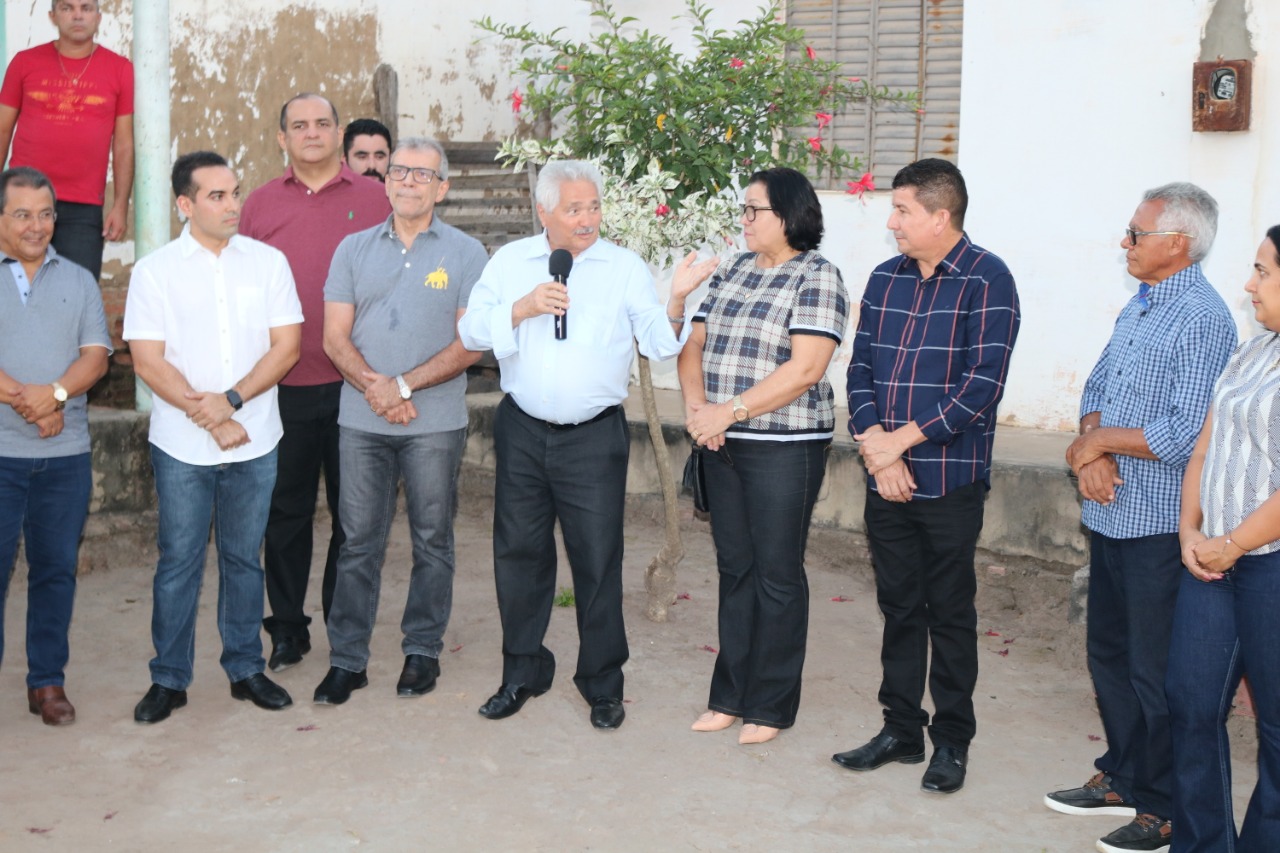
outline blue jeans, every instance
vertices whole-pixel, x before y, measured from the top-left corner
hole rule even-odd
[[[807,641],[809,594],[804,560],[811,515],[823,481],[829,441],[778,442],[733,439],[718,452],[702,451],[719,577],[718,629],[720,646],[712,676],[708,709],[743,718],[743,722],[780,728],[793,726],[798,709]]]
[[[1087,655],[1108,748],[1094,766],[1112,776],[1112,787],[1144,813],[1171,818],[1173,784],[1169,711],[1164,689],[1174,610],[1182,575],[1181,552],[1176,533],[1116,540],[1094,532],[1091,536],[1091,572],[1088,592]]]
[[[402,652],[439,658],[451,610],[454,567],[454,522],[457,504],[457,482],[467,429],[418,435],[387,436],[342,427],[340,431],[340,513],[346,538],[339,553],[334,597],[327,624],[331,666],[355,672],[365,670],[369,656],[369,644],[377,612],[387,541],[395,514],[398,483],[403,476],[412,547],[412,563],[408,595],[402,619]]]
[[[4,606],[19,539],[23,533],[29,570],[26,643],[28,665],[27,686],[32,689],[64,683],[64,669],[69,657],[68,633],[75,591],[78,547],[87,514],[92,478],[89,453],[63,457],[29,459],[0,456],[0,659],[4,650]]]
[[[1233,573],[1219,581],[1203,583],[1184,571],[1176,609],[1166,685],[1172,722],[1174,776],[1173,851],[1194,851],[1280,851],[1280,635],[1274,628],[1280,609],[1280,553],[1242,557]],[[1253,693],[1258,725],[1258,777],[1238,840],[1232,810],[1230,745],[1225,724],[1242,674],[1247,672]]]
[[[159,505],[158,541],[159,559],[153,590],[152,637],[157,656],[150,661],[152,682],[168,689],[183,690],[192,682],[196,618],[211,522],[218,554],[219,581],[217,622],[223,646],[220,662],[230,681],[236,682],[264,671],[260,631],[264,599],[264,575],[259,558],[276,472],[277,455],[274,448],[266,455],[248,461],[211,465],[194,465],[181,462],[151,444],[151,454]]]

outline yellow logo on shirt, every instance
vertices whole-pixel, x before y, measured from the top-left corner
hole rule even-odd
[[[444,267],[440,266],[434,271],[427,275],[423,285],[436,289],[447,289],[449,276]]]

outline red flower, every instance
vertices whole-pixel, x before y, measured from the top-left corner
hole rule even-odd
[[[806,45],[805,49],[807,56],[809,60],[816,60],[816,54],[811,46]]]
[[[861,78],[859,77],[850,77],[849,79],[851,83],[857,83],[861,82]]]
[[[523,96],[518,88],[514,90],[510,96],[509,95],[512,105],[512,109],[513,113],[518,113],[521,109],[523,101]]]
[[[559,64],[555,66],[556,70],[565,71],[569,70],[569,65]]]
[[[659,204],[655,210],[655,215],[658,217],[663,217],[670,214],[671,210],[669,206],[665,204]]]
[[[814,136],[807,139],[814,153],[821,151],[823,141],[821,136]]]
[[[739,58],[732,58],[729,63],[730,68],[735,69],[740,69],[745,66],[745,62]]]
[[[818,124],[819,131],[820,130],[824,129],[831,121],[833,117],[831,114],[819,112],[814,114]]]
[[[868,190],[874,190],[875,187],[871,172],[867,172],[857,181],[847,181],[848,193],[860,197]]]

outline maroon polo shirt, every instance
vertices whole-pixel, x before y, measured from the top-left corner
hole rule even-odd
[[[290,265],[304,314],[300,359],[283,379],[281,385],[308,386],[340,381],[342,377],[323,351],[324,287],[335,250],[346,236],[375,226],[387,220],[392,211],[382,182],[356,174],[344,162],[337,176],[315,193],[295,177],[290,166],[282,176],[254,190],[243,203],[239,229],[241,234],[271,245],[285,254]]]

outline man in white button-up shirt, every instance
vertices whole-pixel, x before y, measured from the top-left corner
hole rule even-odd
[[[600,239],[602,182],[599,170],[587,163],[560,160],[543,167],[537,184],[537,211],[546,232],[502,247],[485,268],[458,328],[463,346],[473,350],[492,349],[500,364],[502,389],[507,392],[495,416],[496,474],[494,536],[495,581],[503,633],[504,668],[501,688],[478,712],[491,720],[517,713],[527,700],[550,689],[556,661],[543,642],[554,595],[557,561],[553,530],[558,517],[573,576],[580,640],[574,684],[592,707],[590,719],[595,728],[612,729],[624,722],[622,667],[629,656],[622,610],[623,515],[629,446],[629,430],[620,404],[627,397],[634,338],[645,356],[661,360],[676,356],[683,343],[685,299],[715,268],[715,259],[692,266],[692,255],[678,268],[667,306],[658,300],[648,268],[636,254]],[[554,250],[565,250],[574,258],[568,284],[549,280],[549,261]],[[555,318],[568,316],[567,335],[558,340]]]
[[[220,579],[218,625],[223,642],[222,665],[230,680],[232,696],[275,711],[292,703],[289,694],[266,678],[259,629],[263,610],[263,574],[259,557],[276,470],[276,445],[282,433],[275,386],[299,357],[302,313],[286,257],[269,246],[239,235],[240,186],[223,157],[209,151],[180,156],[173,168],[173,186],[179,210],[190,221],[180,237],[135,264],[126,305],[124,328],[137,373],[155,393],[149,435],[159,506],[158,540],[160,555],[154,586],[152,633],[156,654],[150,664],[153,685],[134,710],[138,723],[156,723],[186,703],[186,688],[192,679],[196,612],[211,521],[215,524]]]

